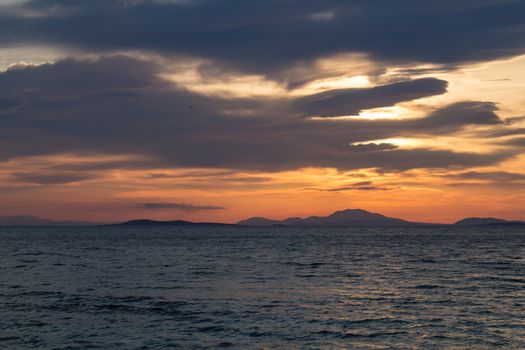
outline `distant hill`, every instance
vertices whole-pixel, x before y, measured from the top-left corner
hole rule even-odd
[[[458,221],[453,225],[458,226],[473,226],[494,225],[525,225],[525,222],[521,221],[511,221],[503,219],[495,218],[482,218],[473,217],[469,218],[466,218]]]
[[[244,220],[238,222],[237,225],[250,226],[274,226],[282,224],[282,221],[269,219],[262,217],[254,217]]]
[[[20,215],[16,216],[10,216],[0,217],[0,226],[85,226],[96,225],[95,223],[83,221],[55,221],[41,218],[36,216],[24,215]]]
[[[208,223],[204,222],[204,223],[198,222],[200,223],[191,222],[183,220],[161,221],[146,219],[139,219],[137,220],[133,220],[121,223],[114,225],[121,226],[184,226],[207,225],[229,225],[231,224],[217,223]]]
[[[388,217],[378,213],[374,213],[359,209],[349,209],[338,211],[328,216],[312,216],[305,218],[293,217],[282,220],[275,220],[262,217],[255,217],[240,221],[236,224],[231,224],[208,222],[193,222],[182,220],[159,221],[157,220],[143,219],[133,220],[115,224],[109,226],[193,226],[216,225],[228,226],[235,225],[259,227],[284,226],[291,227],[396,227],[421,226],[454,226],[459,227],[482,226],[505,225],[525,225],[525,221],[513,221],[496,218],[483,218],[473,217],[462,219],[451,225],[414,222],[396,218]],[[59,221],[51,220],[29,215],[19,215],[17,216],[8,216],[0,217],[0,226],[93,226],[102,224],[92,222],[82,221]]]
[[[301,227],[308,226],[330,226],[334,227],[341,226],[381,227],[394,226],[411,226],[430,225],[424,223],[412,222],[400,219],[388,217],[377,213],[373,213],[360,209],[349,209],[338,211],[326,217],[313,216],[306,218],[289,218],[281,221],[268,219],[260,217],[252,218],[238,222],[238,225],[253,226],[297,226]]]

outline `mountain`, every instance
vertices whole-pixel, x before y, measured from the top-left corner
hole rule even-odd
[[[218,223],[196,223],[182,220],[162,221],[153,220],[147,219],[139,219],[137,220],[133,220],[117,224],[115,225],[122,226],[185,226],[208,225],[228,225],[230,224]]]
[[[412,222],[400,219],[388,217],[377,213],[373,213],[360,209],[348,209],[346,210],[338,211],[326,217],[313,216],[306,218],[289,218],[281,221],[268,219],[259,217],[252,218],[238,222],[238,225],[253,226],[298,226],[302,227],[307,226],[358,226],[365,227],[408,226],[429,225],[422,223]]]
[[[361,209],[349,209],[338,211],[328,216],[311,216],[306,218],[294,217],[288,218],[284,220],[274,220],[261,217],[255,217],[240,221],[236,225],[260,227],[280,226],[299,227],[339,227],[343,226],[356,227],[369,227],[436,226],[445,226],[445,225],[421,223],[408,221],[396,218],[388,217],[381,214],[369,212]],[[56,221],[28,215],[19,215],[17,216],[0,216],[0,226],[90,226],[101,225],[96,223],[83,221]],[[193,222],[182,220],[161,221],[146,219],[139,219],[115,224],[121,226],[189,226],[220,225],[227,226],[232,224],[205,222]],[[508,225],[525,225],[525,221],[512,221],[496,218],[486,218],[470,217],[458,221],[450,226],[466,227],[473,226]]]
[[[459,226],[472,226],[493,225],[525,225],[525,222],[521,221],[509,221],[504,219],[494,218],[484,218],[470,217],[472,218],[467,218],[460,220],[452,225]]]
[[[238,222],[237,225],[248,226],[273,226],[282,224],[282,222],[277,220],[273,220],[262,217],[253,217],[248,219],[244,220]]]
[[[95,223],[82,221],[56,221],[45,219],[39,217],[27,215],[17,215],[19,216],[14,216],[0,217],[0,226],[86,226],[95,225]]]

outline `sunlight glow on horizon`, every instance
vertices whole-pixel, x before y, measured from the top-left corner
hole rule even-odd
[[[426,117],[436,110],[460,101],[493,101],[498,109],[495,113],[504,120],[513,117],[516,129],[525,125],[525,98],[525,56],[448,67],[435,64],[383,62],[364,54],[339,54],[313,60],[305,60],[272,74],[254,73],[222,67],[218,61],[190,56],[161,56],[142,50],[123,50],[106,55],[122,55],[148,62],[162,78],[163,92],[179,89],[198,95],[223,101],[232,101],[232,108],[213,109],[231,119],[265,118],[255,106],[264,105],[264,113],[282,112],[283,118],[268,119],[268,123],[286,131],[275,135],[263,132],[266,124],[258,125],[253,138],[268,141],[260,147],[265,157],[281,151],[282,146],[271,148],[285,137],[292,149],[303,147],[307,162],[293,163],[296,153],[291,152],[291,165],[251,167],[233,162],[216,168],[179,167],[172,157],[160,165],[153,154],[134,147],[135,154],[122,154],[118,152],[66,153],[11,157],[0,161],[0,185],[3,201],[0,205],[2,215],[32,213],[55,219],[84,219],[110,221],[146,216],[158,219],[183,219],[233,222],[251,216],[265,216],[282,219],[292,216],[322,215],[346,208],[359,208],[416,221],[450,222],[468,215],[503,216],[510,219],[524,219],[521,208],[525,207],[524,181],[519,177],[525,173],[525,157],[512,141],[520,141],[523,136],[506,131],[504,123],[466,125],[448,129],[442,136],[439,131],[410,135],[411,129],[398,131],[390,138],[383,130],[370,132],[374,122],[385,121],[385,130],[395,121],[411,122]],[[293,103],[300,98],[339,89],[367,89],[422,78],[436,78],[449,82],[446,93],[376,108],[362,109],[358,114],[331,117],[309,116],[305,113],[294,114]],[[435,151],[444,157],[465,153],[467,158],[515,148],[512,158],[498,158],[488,165],[481,162],[439,167],[407,169],[392,162],[383,167],[368,167],[369,162],[361,162],[367,167],[353,169],[352,159],[359,159],[348,146],[363,146],[389,144],[395,146],[371,151],[365,155],[371,159],[385,157],[396,152],[407,154],[414,150]],[[51,46],[15,46],[0,48],[0,72],[14,66],[51,64],[69,56],[95,61],[104,55],[98,52],[80,53]],[[171,203],[195,203],[226,208],[224,210],[183,212],[167,208],[155,211],[137,207],[137,203]],[[341,130],[329,129],[325,133],[320,124],[298,136],[288,129],[287,119],[313,120],[328,124],[341,122]],[[326,148],[326,159],[337,153],[338,161],[331,163],[308,158],[314,147]],[[247,144],[253,141],[236,134],[216,135],[226,143],[237,137]],[[319,146],[309,141],[318,126],[323,144]],[[345,141],[344,120],[356,120],[348,130],[348,140],[364,140],[359,142]],[[130,113],[125,107],[108,113],[108,119],[116,112]],[[36,118],[27,122],[28,130],[40,121]],[[10,123],[10,109],[0,111]],[[491,131],[502,135],[488,138],[482,135]],[[213,131],[207,131],[208,141],[216,136]],[[188,127],[192,132],[200,127],[197,123]],[[292,170],[293,164],[310,165]],[[70,97],[66,102],[76,101],[75,91]],[[340,168],[323,167],[326,163]],[[298,143],[302,136],[307,142]],[[332,140],[331,135],[341,133]]]

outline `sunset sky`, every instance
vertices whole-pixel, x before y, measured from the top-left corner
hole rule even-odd
[[[279,219],[294,216],[323,215],[346,208],[360,208],[410,220],[447,223],[469,216],[490,216],[525,220],[525,1],[517,0],[0,0],[0,216],[27,214],[54,219],[71,219],[110,222],[138,218],[233,222],[256,215]]]

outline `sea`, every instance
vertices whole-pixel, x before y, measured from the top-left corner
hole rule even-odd
[[[255,228],[228,226],[184,226],[23,228],[0,228],[0,349],[390,349],[525,349],[525,227],[495,226],[471,228],[438,227],[388,228]]]

